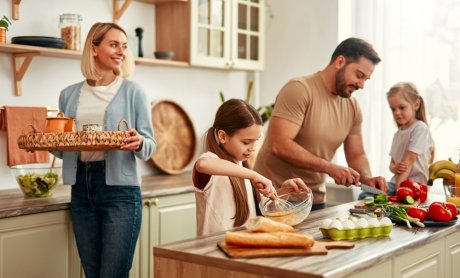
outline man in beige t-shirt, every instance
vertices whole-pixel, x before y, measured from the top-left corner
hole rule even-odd
[[[368,160],[364,150],[361,131],[362,117],[361,111],[356,99],[351,96],[354,91],[363,88],[365,81],[371,77],[375,66],[381,61],[378,55],[369,43],[363,40],[355,38],[349,38],[337,46],[328,65],[322,70],[310,75],[292,79],[283,87],[277,96],[268,131],[267,137],[258,155],[255,165],[254,170],[272,180],[274,184],[278,186],[288,177],[300,177],[312,189],[314,196],[314,209],[324,208],[326,200],[325,195],[325,182],[326,174],[333,178],[336,184],[348,186],[362,182],[368,185],[387,191],[387,184],[383,177],[372,177]],[[337,149],[343,143],[348,166],[343,166],[332,163],[331,161]]]

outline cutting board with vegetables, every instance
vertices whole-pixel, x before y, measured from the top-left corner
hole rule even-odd
[[[354,247],[354,243],[345,241],[316,241],[312,247],[308,248],[255,248],[235,246],[230,246],[225,243],[225,240],[217,243],[218,247],[229,257],[234,258],[248,258],[271,257],[298,256],[325,255],[327,254],[329,249],[350,249]]]

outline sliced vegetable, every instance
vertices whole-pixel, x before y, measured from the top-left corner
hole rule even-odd
[[[398,202],[398,199],[396,195],[392,195],[394,196],[388,196],[389,201],[394,202]]]
[[[414,181],[410,179],[406,179],[400,183],[400,187],[409,188],[413,191],[413,193],[412,197],[416,200],[418,200],[420,197],[421,193],[421,189],[419,184]]]
[[[396,194],[399,202],[403,203],[410,204],[414,203],[414,193],[412,189],[404,187],[400,187],[397,191]]]

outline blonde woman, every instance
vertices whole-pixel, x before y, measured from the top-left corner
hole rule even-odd
[[[132,128],[128,129],[130,136],[120,150],[106,151],[54,152],[63,159],[63,183],[72,185],[71,198],[71,216],[79,253],[86,278],[98,277],[105,278],[128,277],[132,263],[133,255],[140,229],[142,213],[140,178],[136,165],[136,157],[146,160],[152,156],[156,147],[147,99],[142,89],[136,83],[124,79],[132,73],[133,61],[128,50],[127,35],[121,27],[112,23],[96,23],[91,28],[86,39],[81,62],[81,69],[85,80],[64,89],[61,93],[59,101],[59,109],[67,116],[74,117],[79,131],[86,124],[99,124],[106,130],[116,130],[119,119],[126,119]]]

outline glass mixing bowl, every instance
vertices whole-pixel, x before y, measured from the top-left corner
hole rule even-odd
[[[12,166],[11,168],[12,172],[15,177],[18,184],[20,188],[26,197],[47,197],[52,195],[61,177],[62,173],[62,167],[58,166],[52,167],[48,164],[36,163],[38,164],[27,164]]]
[[[278,201],[263,197],[259,204],[260,212],[266,217],[272,220],[287,224],[293,226],[298,224],[305,220],[308,216],[311,211],[313,200],[313,195],[309,187],[307,191],[302,191],[298,193],[294,192],[281,193],[278,195],[281,201]],[[285,202],[281,200],[283,200],[287,201],[287,206],[285,206]]]

